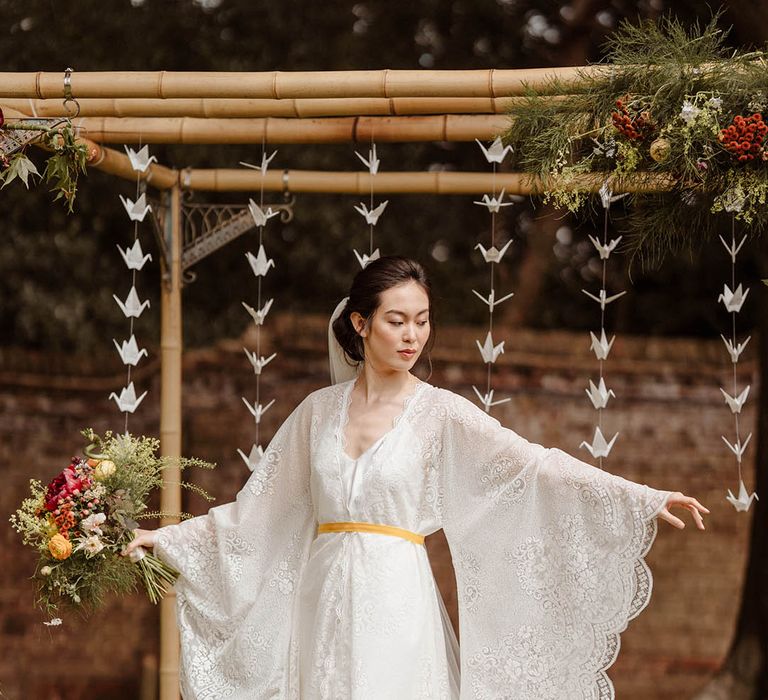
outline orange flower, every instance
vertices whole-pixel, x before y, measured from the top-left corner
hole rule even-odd
[[[72,543],[61,534],[56,534],[51,539],[48,544],[49,551],[54,558],[58,560],[63,560],[69,557],[72,552]]]

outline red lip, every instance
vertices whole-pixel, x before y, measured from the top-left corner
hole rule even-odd
[[[412,355],[416,353],[416,351],[414,350],[402,350],[397,352],[403,354]]]

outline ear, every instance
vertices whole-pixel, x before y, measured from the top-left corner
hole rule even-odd
[[[350,319],[353,326],[357,333],[362,337],[367,337],[367,330],[365,327],[366,323],[365,320],[359,312],[355,311],[350,314]]]

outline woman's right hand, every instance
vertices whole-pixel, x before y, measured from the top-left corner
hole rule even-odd
[[[134,538],[121,552],[122,556],[126,556],[128,555],[139,546],[150,548],[154,546],[156,538],[156,531],[139,529],[134,529]]]

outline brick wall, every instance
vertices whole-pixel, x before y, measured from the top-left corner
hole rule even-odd
[[[726,489],[737,487],[734,461],[719,437],[732,432],[732,418],[717,388],[728,380],[731,366],[721,341],[619,337],[604,368],[609,386],[617,393],[604,416],[605,433],[622,433],[605,467],[629,479],[694,495],[712,510],[706,534],[697,531],[690,520],[682,532],[661,521],[658,538],[647,559],[656,580],[652,602],[622,637],[622,652],[610,672],[622,700],[649,698],[685,700],[703,683],[725,654],[736,614],[748,542],[749,515],[737,514],[724,499]],[[138,698],[143,668],[151,668],[158,649],[158,612],[139,595],[113,602],[86,623],[69,614],[59,628],[46,628],[32,606],[32,558],[8,525],[0,530],[0,601],[3,609],[0,630],[0,697],[46,699]],[[24,495],[29,477],[48,479],[82,448],[78,430],[85,427],[122,429],[122,419],[106,395],[123,385],[123,368],[112,354],[71,357],[0,349],[0,457],[5,484],[0,491],[0,510],[5,520]],[[584,392],[588,379],[597,377],[597,362],[589,349],[588,334],[497,329],[498,338],[507,338],[507,351],[494,368],[494,387],[513,401],[494,409],[496,417],[530,440],[563,449],[585,460],[589,455],[576,447],[584,439],[591,440],[596,415]],[[199,472],[194,478],[222,503],[233,499],[249,474],[235,449],[249,450],[255,425],[239,396],[252,397],[255,377],[240,348],[254,340],[247,336],[221,342],[216,347],[187,351],[184,362],[184,452],[218,462],[214,473]],[[327,383],[326,318],[275,314],[262,337],[263,352],[279,352],[262,377],[262,396],[279,398],[262,423],[262,444],[306,393]],[[482,386],[486,375],[473,340],[485,333],[480,328],[441,327],[430,382],[472,397],[472,383]],[[159,364],[153,359],[133,374],[137,389],[151,391],[130,423],[130,431],[157,434],[159,411]],[[441,532],[427,540],[431,561],[454,622],[456,599],[449,553]],[[744,432],[752,428],[757,384],[755,357],[745,351],[739,366],[741,384],[751,383],[753,393],[741,416]],[[201,498],[185,493],[184,508],[198,515],[209,507]],[[753,447],[745,470],[751,484]],[[416,371],[426,379],[426,367]]]

